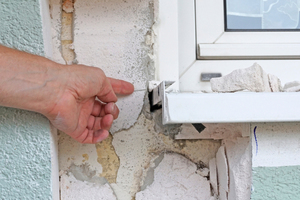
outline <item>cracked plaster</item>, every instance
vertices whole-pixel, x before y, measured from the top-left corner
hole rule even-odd
[[[142,114],[133,128],[126,130],[115,133],[113,139],[113,144],[116,152],[120,160],[120,167],[118,171],[117,184],[123,191],[131,196],[138,192],[143,184],[149,168],[153,165],[153,161],[163,152],[174,152],[183,155],[199,166],[208,166],[209,160],[215,157],[217,151],[220,146],[220,141],[204,140],[196,140],[192,141],[188,140],[179,140],[175,141],[168,136],[158,133],[154,129],[154,122],[145,118]]]
[[[196,173],[197,167],[194,163],[182,156],[177,154],[165,154],[163,159],[154,171],[154,182],[150,185],[144,190],[136,194],[136,200],[158,200],[162,199],[167,200],[172,200],[176,199],[185,200],[194,200],[192,199],[206,200],[210,199],[210,188],[209,181],[205,178],[201,176]]]
[[[101,185],[102,184],[97,184],[85,181],[78,180],[78,179],[74,177],[72,173],[68,173],[70,174],[63,174],[61,177],[61,199],[66,199],[70,200],[74,199],[87,200],[117,200],[117,199],[112,189],[109,185],[108,183]]]
[[[88,164],[91,169],[96,171],[99,176],[102,172],[102,168],[101,164],[97,162],[97,152],[95,148],[95,145],[91,144],[82,144],[76,141],[69,136],[64,133],[60,132],[58,137],[59,141],[59,167],[60,171],[67,171],[72,164],[78,165],[85,164],[83,163]],[[88,159],[86,159],[87,157],[88,155]]]
[[[153,73],[151,56],[152,50],[148,45],[152,45],[153,35],[150,30],[153,22],[152,17],[153,12],[152,1],[136,1],[130,2],[116,1],[94,1],[90,2],[76,0],[75,8],[74,46],[78,63],[100,67],[105,71],[107,75],[128,80],[134,83],[136,92],[130,96],[119,99],[118,105],[123,116],[119,116],[119,121],[111,128],[112,132],[116,132],[113,137],[112,146],[108,140],[98,144],[85,146],[74,141],[68,136],[61,132],[60,139],[60,162],[62,175],[73,163],[77,165],[84,163],[92,170],[96,171],[96,176],[104,176],[109,182],[119,200],[128,200],[133,198],[136,192],[152,183],[153,177],[147,175],[150,171],[155,169],[154,161],[163,151],[176,152],[185,156],[200,166],[208,166],[208,161],[215,156],[216,152],[220,145],[220,141],[187,141],[181,140],[175,141],[168,136],[156,133],[154,129],[155,123],[145,118],[143,114],[139,115],[143,107],[146,85],[146,81],[151,78]],[[70,17],[62,21],[69,29]],[[69,41],[70,37],[62,37],[62,43]],[[123,128],[128,128],[134,124],[134,126],[127,130],[117,131]],[[168,127],[167,131],[173,131],[179,130]],[[147,117],[153,118],[149,112]],[[156,128],[164,132],[164,128]]]
[[[153,22],[153,2],[150,0],[146,1],[132,0],[134,1],[113,0],[109,1],[105,0],[90,0],[92,1],[77,0],[74,5],[75,9],[74,22],[74,47],[76,55],[76,59],[79,64],[89,65],[101,68],[105,72],[107,76],[126,80],[132,82],[135,87],[135,91],[133,95],[126,97],[119,97],[117,104],[121,111],[119,117],[112,126],[111,132],[116,132],[122,129],[127,129],[135,123],[141,111],[145,94],[147,81],[154,77],[154,71],[152,65],[152,61],[149,56],[150,50],[150,46],[146,44],[147,36],[151,30]]]

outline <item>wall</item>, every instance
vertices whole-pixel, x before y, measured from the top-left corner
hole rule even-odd
[[[135,93],[128,97],[121,97],[117,103],[121,112],[119,118],[113,126],[111,130],[112,135],[106,140],[95,145],[79,144],[63,133],[59,133],[59,156],[61,180],[61,195],[63,199],[72,199],[74,193],[78,195],[78,188],[82,186],[90,199],[102,199],[104,194],[99,191],[95,193],[93,188],[110,188],[107,194],[114,196],[119,199],[152,199],[150,195],[158,195],[159,191],[152,193],[158,188],[171,195],[176,189],[176,185],[181,188],[179,194],[183,198],[196,198],[203,192],[203,198],[209,198],[211,194],[208,178],[207,180],[209,160],[215,156],[220,144],[220,140],[175,140],[174,135],[180,130],[180,126],[161,126],[161,112],[150,113],[146,90],[148,81],[154,79],[154,68],[155,64],[153,60],[155,56],[153,48],[155,35],[152,26],[156,23],[157,1],[152,0],[144,1],[135,0],[131,1],[115,0],[111,1],[99,0],[87,1],[77,0],[73,6],[71,1],[64,1],[62,14],[60,11],[60,1],[52,1],[52,16],[62,15],[61,22],[57,17],[53,18],[53,29],[57,30],[53,36],[55,45],[61,43],[61,51],[56,53],[58,61],[62,56],[66,63],[77,63],[99,67],[104,70],[107,75],[131,81],[135,86]],[[176,182],[172,188],[161,184],[164,174],[169,174],[168,182]],[[175,163],[173,167],[169,165],[174,162],[183,167],[179,169]],[[136,192],[145,191],[136,197]],[[203,189],[196,187],[203,184]],[[150,186],[155,189],[148,189]]]
[[[115,0],[111,1],[99,0],[88,1],[77,0],[73,6],[72,1],[64,1],[61,21],[57,18],[53,18],[53,26],[56,31],[54,37],[54,43],[61,44],[61,51],[57,53],[58,57],[63,57],[66,63],[77,63],[96,66],[102,68],[108,76],[125,79],[134,83],[136,89],[133,95],[129,97],[120,97],[118,104],[121,111],[120,117],[111,130],[112,135],[106,140],[95,145],[79,144],[63,133],[59,134],[59,156],[61,180],[61,194],[63,199],[77,199],[71,194],[81,195],[77,188],[84,187],[89,199],[95,199],[176,199],[230,199],[245,200],[249,199],[252,191],[252,199],[268,199],[271,189],[284,185],[283,190],[278,190],[287,192],[286,198],[294,195],[297,180],[290,178],[286,180],[276,174],[280,173],[297,175],[297,164],[292,168],[288,162],[269,170],[270,165],[256,165],[256,157],[252,155],[257,143],[261,146],[268,141],[285,141],[280,130],[284,127],[292,126],[283,133],[295,132],[294,139],[299,125],[283,123],[277,125],[267,132],[269,124],[204,124],[205,129],[199,133],[192,125],[162,126],[160,111],[150,112],[146,91],[147,81],[154,79],[154,69],[157,65],[156,60],[155,43],[160,23],[158,16],[158,1],[153,0],[143,1],[135,0],[131,1]],[[59,16],[61,7],[59,0],[52,0],[52,16]],[[269,161],[276,160],[276,155],[264,149],[256,154],[266,153]],[[263,184],[266,177],[275,182],[270,188],[268,184]],[[259,131],[255,141],[253,133],[255,125]],[[288,181],[295,183],[294,189],[289,188]],[[262,137],[266,132],[269,138]],[[267,160],[264,156],[261,160]]]
[[[161,125],[161,111],[150,112],[146,89],[148,81],[154,79],[156,63],[155,40],[159,24],[158,11],[158,1],[95,0],[88,1],[76,0],[75,4],[70,0],[50,0],[53,50],[53,60],[64,64],[77,63],[103,68],[107,75],[133,82],[135,86],[135,93],[128,97],[120,97],[118,104],[121,111],[120,118],[114,123],[109,139],[95,145],[81,144],[59,131],[59,158],[61,193],[61,199],[169,199],[230,199],[252,199],[299,199],[299,163],[297,155],[299,154],[299,123],[222,124],[203,124],[201,131],[190,124],[167,126]],[[1,158],[0,184],[1,198],[8,199],[52,199],[59,199],[51,192],[55,191],[51,169],[51,143],[53,139],[49,122],[39,114],[7,108],[0,108]],[[8,20],[1,20],[0,40],[3,44],[37,54],[47,56],[42,24],[43,16],[40,15],[40,1],[0,1],[1,17]]]
[[[55,150],[56,142],[55,137],[56,131],[52,129],[48,120],[39,114],[16,109],[0,107],[0,198],[3,199],[47,199],[58,198],[58,182],[57,173],[55,173],[55,159],[57,156]],[[0,0],[0,43],[4,45],[24,51],[44,56],[51,56],[48,43],[45,39],[48,37],[44,33],[46,23],[44,20],[48,18],[47,9],[44,11],[47,17],[41,16],[41,11],[47,3],[37,0],[23,1],[12,1]],[[51,19],[48,19],[49,24]]]

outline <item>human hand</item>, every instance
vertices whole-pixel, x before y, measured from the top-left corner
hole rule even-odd
[[[98,68],[91,67],[80,65],[75,65],[71,66],[65,66],[61,68],[60,76],[61,80],[65,80],[60,88],[55,102],[48,113],[43,113],[51,122],[55,127],[69,135],[76,140],[82,143],[96,143],[102,141],[108,136],[109,132],[108,132],[113,122],[118,116],[119,110],[115,103],[117,100],[116,94],[127,95],[133,93],[134,89],[133,84],[124,81],[111,78],[107,78],[102,70]]]

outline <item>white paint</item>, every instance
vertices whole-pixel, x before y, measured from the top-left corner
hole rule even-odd
[[[225,149],[224,146],[221,146],[218,151],[216,155],[217,171],[218,180],[219,186],[219,199],[222,200],[227,200],[228,186],[229,182],[228,169],[227,161],[225,153]]]
[[[198,132],[192,124],[184,124],[181,126],[181,130],[179,134],[175,135],[175,139],[212,139],[216,140],[220,139],[224,139],[249,136],[250,124],[248,123],[233,123],[229,124],[223,123],[218,124],[216,123],[204,123],[205,129],[200,133]]]
[[[239,138],[228,140],[224,140],[225,142],[226,152],[228,164],[229,174],[229,186],[228,199],[239,200],[249,200],[251,193],[251,177],[252,167],[251,156],[252,158],[251,152],[251,148],[250,141],[249,137],[245,138]]]
[[[105,72],[107,76],[126,80],[131,82],[135,85],[135,90],[140,90],[129,97],[120,97],[118,103],[120,110],[119,120],[113,124],[111,131],[114,132],[124,128],[128,128],[134,124],[140,114],[147,85],[147,81],[154,76],[154,72],[150,63],[152,62],[149,56],[150,46],[146,45],[147,34],[151,33],[151,28],[153,24],[153,4],[149,1],[121,1],[115,0],[111,1],[99,0],[86,1],[82,0],[75,1],[74,36],[74,46],[77,60],[79,64],[89,65],[101,68]]]
[[[253,123],[251,128],[252,132],[252,167],[268,167],[291,166],[295,166],[300,165],[300,156],[299,158],[300,150],[300,123]],[[257,126],[256,132],[256,136],[257,142],[255,141],[254,132],[254,127]]]
[[[294,82],[289,82],[284,85],[284,91],[287,92],[299,92],[300,90],[300,82],[298,81],[292,81]]]
[[[69,173],[69,175],[63,174],[61,177],[61,199],[70,200],[117,200],[109,184],[101,185],[84,181],[77,180],[72,174],[73,173]]]
[[[203,177],[195,173],[197,168],[195,164],[190,161],[182,156],[177,154],[165,154],[163,159],[154,172],[154,182],[143,191],[136,193],[136,200],[162,200],[160,199],[169,200],[179,199],[186,200],[198,199],[201,200],[206,200],[210,199],[210,189],[209,182]]]
[[[239,91],[246,90],[254,92],[271,92],[270,86],[269,85],[269,81],[267,73],[265,72],[259,64],[255,63],[251,66],[251,67],[243,69],[238,69],[225,76],[217,78],[212,78],[210,81],[212,89],[212,91],[217,92],[234,92]]]
[[[218,194],[219,191],[217,177],[217,173],[216,158],[214,158],[210,160],[209,163],[210,179],[210,183],[213,189],[213,194],[219,195]]]

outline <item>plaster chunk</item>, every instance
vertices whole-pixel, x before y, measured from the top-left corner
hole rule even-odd
[[[289,82],[285,84],[283,89],[285,93],[286,92],[299,92],[300,90],[300,82],[298,81],[292,81],[294,82]]]
[[[274,75],[270,74],[268,74],[270,89],[271,87],[271,92],[282,92],[283,89],[282,88],[281,82],[279,78]]]
[[[216,158],[214,158],[209,161],[209,167],[210,183],[213,189],[214,194],[218,195],[218,188],[217,173]]]
[[[154,182],[143,191],[136,194],[136,200],[162,200],[160,199],[169,200],[179,199],[186,200],[198,199],[203,200],[209,200],[211,196],[210,191],[209,181],[205,178],[195,173],[197,166],[193,163],[187,159],[180,155],[176,154],[165,154],[164,158],[155,170],[154,175]]]
[[[221,146],[218,151],[216,155],[217,170],[219,187],[219,199],[222,200],[227,200],[228,186],[229,181],[228,174],[228,170],[227,161],[225,153],[225,149],[224,146]]]
[[[81,200],[117,200],[116,196],[115,196],[113,191],[109,185],[109,184],[100,185],[98,184],[78,180],[74,177],[72,173],[67,174],[63,174],[61,177],[61,199],[76,200],[80,199]]]
[[[215,92],[235,92],[239,91],[246,90],[254,92],[271,92],[271,90],[269,84],[269,79],[267,74],[258,63],[254,63],[251,67],[243,69],[238,69],[225,76],[218,78],[212,78],[210,81],[212,90]]]
[[[225,140],[226,151],[229,170],[229,179],[230,181],[229,186],[228,199],[241,200],[250,199],[251,191],[251,168],[252,164],[251,159],[250,141],[249,137],[247,138],[238,138],[234,140]]]

